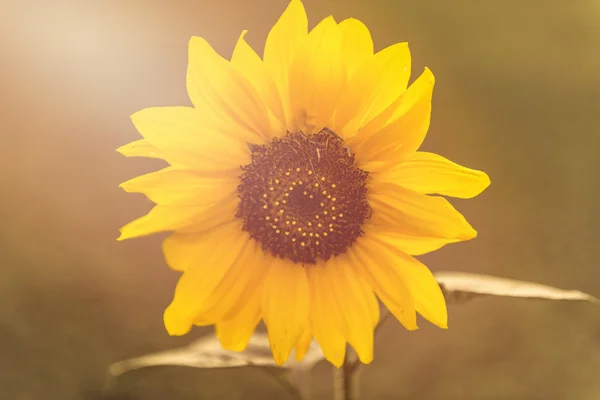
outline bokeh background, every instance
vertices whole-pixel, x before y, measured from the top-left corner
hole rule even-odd
[[[52,400],[97,399],[108,365],[114,361],[185,344],[204,332],[199,329],[182,339],[167,336],[161,316],[178,276],[165,265],[159,249],[163,235],[116,243],[119,226],[151,209],[143,196],[124,194],[116,185],[136,175],[163,167],[158,160],[125,159],[114,148],[139,138],[128,115],[150,106],[190,104],[184,87],[189,37],[204,36],[224,56],[229,57],[241,30],[248,29],[247,41],[260,52],[269,29],[286,6],[287,0],[105,1],[5,1],[0,2],[1,63],[0,88],[0,398],[10,400]],[[492,187],[475,200],[453,202],[480,232],[476,240],[447,247],[423,258],[433,270],[455,270],[488,273],[600,294],[598,235],[600,182],[600,3],[596,0],[524,0],[486,1],[464,0],[304,0],[312,26],[324,16],[359,18],[370,27],[378,50],[401,40],[411,43],[415,75],[428,65],[437,76],[432,126],[424,147],[465,165],[489,172]],[[600,398],[600,309],[588,304],[486,298],[450,308],[450,330],[442,331],[423,322],[420,331],[409,333],[391,321],[379,332],[374,363],[363,370],[362,387],[363,399],[478,400],[594,400]],[[158,400],[291,398],[260,370],[247,369],[214,371],[166,367],[136,371],[122,377],[112,399]],[[315,367],[313,385],[317,400],[331,397],[331,368],[323,363]]]

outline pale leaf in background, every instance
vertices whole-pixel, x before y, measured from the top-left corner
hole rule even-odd
[[[456,301],[460,302],[477,296],[486,295],[510,297],[543,299],[556,300],[574,300],[585,301],[600,304],[598,299],[590,295],[577,290],[564,290],[536,283],[509,279],[485,275],[460,272],[443,271],[433,274],[441,287],[447,300],[451,302]]]
[[[114,363],[108,369],[109,381],[127,372],[141,368],[157,366],[182,366],[207,369],[252,366],[270,367],[283,370],[285,375],[273,375],[293,394],[300,399],[310,399],[310,371],[315,364],[325,358],[318,344],[313,340],[303,361],[296,363],[293,351],[287,363],[280,367],[273,360],[267,335],[263,333],[254,333],[245,351],[235,352],[223,349],[218,339],[213,335],[208,335],[194,341],[187,346],[146,355]],[[495,296],[557,300],[578,300],[600,304],[597,298],[577,290],[564,290],[536,283],[471,273],[445,271],[434,274],[448,302],[457,303],[474,297],[488,295]],[[115,382],[107,382],[106,390]],[[380,325],[388,318],[383,316]]]
[[[187,346],[146,355],[114,363],[109,368],[108,373],[114,377],[121,375],[129,371],[141,368],[164,365],[193,367],[198,368],[225,368],[249,366],[262,366],[280,368],[273,360],[267,336],[262,333],[256,333],[251,339],[246,350],[242,352],[236,352],[223,349],[215,335],[208,335],[194,341]],[[317,362],[324,358],[318,345],[313,340],[303,362],[294,362],[294,354],[290,355],[290,360],[281,368],[300,369],[309,369]]]
[[[248,366],[253,365],[280,368],[273,361],[267,336],[263,333],[256,333],[251,339],[245,352],[236,352],[224,350],[215,335],[209,335],[196,340],[187,346],[146,355],[114,363],[109,368],[109,374],[114,377],[129,371],[141,368],[164,365],[185,366],[199,368],[224,368]],[[598,299],[590,295],[577,290],[564,290],[536,283],[484,275],[461,272],[442,271],[435,273],[435,277],[442,289],[448,301],[459,300],[482,295],[559,300],[575,300],[586,301],[600,304]],[[324,358],[319,346],[313,340],[303,362],[294,362],[294,353],[282,368],[305,370],[311,369],[314,364]]]
[[[108,368],[108,378],[104,387],[104,391],[110,391],[114,386],[116,377],[130,371],[142,368],[157,366],[182,366],[207,369],[252,366],[270,367],[282,370],[284,374],[276,374],[269,368],[263,369],[276,379],[293,395],[299,399],[310,399],[310,371],[316,362],[325,359],[316,341],[311,343],[303,361],[296,362],[293,350],[287,363],[280,367],[274,362],[267,335],[263,333],[255,333],[250,340],[246,350],[242,352],[236,352],[223,349],[218,339],[213,335],[208,335],[194,341],[187,346],[146,355],[114,363]]]

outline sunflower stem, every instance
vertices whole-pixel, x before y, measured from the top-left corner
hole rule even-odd
[[[346,359],[342,367],[338,369],[334,369],[334,400],[359,400],[359,374],[361,367],[361,363],[357,355],[353,349],[349,347]],[[383,308],[380,316],[380,320],[374,331],[374,336],[377,332],[390,316],[390,312],[387,308]]]
[[[380,319],[378,324],[377,325],[374,330],[374,335],[376,334],[379,329],[380,329],[390,316],[391,313],[390,312],[387,308],[384,307],[381,311],[380,315]]]
[[[348,348],[347,356],[343,365],[339,368],[334,369],[334,400],[359,400],[359,367],[360,363],[356,354],[353,349]]]

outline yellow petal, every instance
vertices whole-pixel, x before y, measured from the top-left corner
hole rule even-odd
[[[308,35],[308,22],[306,13],[303,5],[300,0],[292,0],[277,22],[270,31],[267,37],[264,49],[264,62],[272,73],[282,99],[282,103],[288,124],[291,116],[289,98],[289,72],[294,56],[298,50],[303,47]]]
[[[430,236],[412,236],[409,234],[395,231],[393,226],[377,223],[377,219],[372,218],[367,223],[363,225],[363,231],[367,234],[376,235],[381,240],[397,248],[407,254],[412,255],[422,255],[439,249],[448,244],[460,241],[460,239],[453,239]]]
[[[205,39],[198,37],[191,37],[189,44],[189,57],[187,75],[187,84],[188,94],[195,107],[210,119],[223,122],[233,130],[229,133],[235,133],[246,142],[258,143],[270,136],[271,127],[266,108],[257,92],[240,71],[235,68],[225,59],[216,53]]]
[[[193,108],[185,107],[155,107],[145,109],[133,114],[131,118],[135,126],[140,133],[149,143],[163,151],[168,152],[176,159],[187,165],[207,171],[215,171],[231,169],[239,169],[239,165],[244,165],[250,162],[249,150],[246,143],[239,139],[220,134],[217,128],[199,112]]]
[[[403,277],[399,273],[392,259],[382,250],[384,246],[366,235],[357,240],[348,253],[352,266],[358,275],[364,279],[372,288],[391,313],[399,320],[406,329],[411,330],[417,330],[415,301],[412,296],[410,289]]]
[[[172,167],[168,167],[161,170],[136,177],[121,184],[120,187],[128,193],[142,193],[155,203],[165,205],[183,205],[201,207],[208,206],[236,195],[238,182],[237,175],[241,172],[202,174],[195,170]]]
[[[334,131],[346,139],[355,135],[364,124],[371,120],[387,108],[405,92],[410,76],[411,57],[407,43],[397,43],[379,52],[367,60],[348,83],[347,89],[341,99],[336,111]]]
[[[197,260],[202,254],[211,252],[214,245],[214,239],[215,235],[221,235],[222,237],[226,234],[233,232],[237,235],[237,230],[241,230],[240,222],[232,219],[230,221],[198,232],[176,232],[172,234],[163,241],[162,248],[166,263],[174,270],[183,272],[194,265]],[[189,256],[194,254],[194,257]]]
[[[381,245],[377,249],[383,256],[392,260],[394,267],[398,273],[406,283],[414,300],[415,307],[418,313],[434,324],[445,329],[447,328],[448,317],[445,299],[439,285],[430,270],[424,265],[413,257],[409,256],[378,239],[375,240]]]
[[[310,325],[314,335],[315,339],[319,344],[326,359],[335,366],[339,368],[344,363],[346,348],[346,341],[343,330],[343,323],[338,303],[330,291],[329,280],[326,275],[326,271],[330,263],[309,267],[307,270],[310,288]]]
[[[205,230],[233,220],[236,212],[239,201],[237,197],[233,197],[212,205],[202,207],[186,206],[157,205],[147,214],[127,224],[120,229],[121,235],[117,240],[123,240],[136,237],[144,236],[160,232],[178,230],[188,232],[197,232]]]
[[[164,159],[164,152],[152,145],[145,139],[142,139],[132,142],[118,148],[116,151],[127,157],[139,157],[156,158],[160,158]]]
[[[372,184],[372,189],[368,193],[369,202],[373,210],[373,220],[388,227],[381,229],[390,232],[396,232],[418,237],[434,237],[463,240],[468,240],[476,237],[476,232],[459,212],[445,199],[440,197],[421,194],[394,184],[386,183]]]
[[[268,329],[268,336],[275,361],[279,366],[286,362],[292,349],[296,344],[302,335],[305,322],[308,318],[309,298],[309,291],[305,268],[284,260],[279,260],[271,266],[264,284],[263,301],[262,305],[264,321]]]
[[[489,186],[490,180],[485,172],[464,167],[436,154],[425,152],[416,152],[405,161],[394,168],[374,175],[375,180],[394,183],[420,193],[429,194],[438,194],[465,199],[477,196]]]
[[[388,122],[381,127],[381,120],[376,118],[365,126],[349,143],[356,155],[357,164],[367,171],[376,171],[386,167],[394,166],[413,154],[421,145],[426,135],[429,126],[431,114],[431,102],[434,83],[434,77],[427,68],[424,73],[407,89],[394,109]],[[381,113],[387,115],[389,110]]]
[[[342,318],[345,338],[355,350],[361,362],[367,364],[373,360],[374,330],[379,320],[379,305],[371,288],[365,283],[363,279],[358,277],[353,269],[347,256],[339,256],[338,258],[329,261],[324,274],[328,279],[329,289],[337,300]]]
[[[216,334],[223,348],[234,351],[243,351],[245,350],[252,335],[261,318],[262,288],[258,288],[253,294],[246,299],[245,307],[241,308],[238,313],[218,322],[215,327]]]
[[[293,132],[301,131],[308,135],[319,131],[329,123],[345,85],[345,75],[341,52],[342,38],[340,28],[332,17],[328,17],[319,23],[309,34],[305,46],[297,52],[290,69],[289,78],[289,92],[292,116],[292,123],[287,129]]]
[[[299,362],[303,360],[309,348],[312,341],[312,333],[309,325],[307,320],[302,330],[302,333],[299,339],[294,348],[295,360]]]
[[[369,29],[359,20],[353,18],[349,18],[339,22],[339,27],[342,37],[342,54],[344,65],[346,69],[347,78],[351,78],[368,59],[373,56],[374,50],[374,46]]]
[[[117,152],[127,157],[140,157],[161,159],[173,166],[184,168],[190,168],[190,166],[185,164],[180,160],[178,160],[176,155],[171,154],[167,151],[160,150],[151,144],[145,139],[139,139],[141,140],[134,141],[118,148]]]
[[[165,311],[164,320],[167,331],[172,335],[182,335],[188,332],[197,317],[206,306],[216,288],[230,269],[240,260],[245,248],[249,245],[249,235],[241,230],[241,223],[237,222],[226,224],[212,230],[209,235],[200,235],[197,242],[197,247],[189,246],[185,255],[179,255],[180,259],[186,257],[188,265],[183,267],[184,272],[177,284],[173,300]]]
[[[268,272],[268,261],[261,246],[258,242],[251,240],[236,262],[229,270],[222,280],[207,300],[202,310],[198,314],[194,322],[197,325],[210,325],[239,313],[241,309],[245,307],[249,297],[251,297],[262,284]]]
[[[286,121],[281,99],[279,92],[271,73],[265,64],[258,55],[247,43],[244,38],[247,31],[243,31],[238,40],[231,59],[231,64],[241,72],[248,81],[253,85],[261,99],[266,105],[276,120],[271,124],[281,133],[285,133]]]

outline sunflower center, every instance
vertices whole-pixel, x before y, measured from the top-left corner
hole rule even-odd
[[[330,131],[324,130],[308,137],[302,133],[289,133],[283,138],[277,138],[267,145],[252,145],[252,162],[242,168],[241,182],[238,188],[240,205],[236,216],[244,221],[243,229],[262,245],[263,249],[279,257],[303,264],[315,264],[318,259],[325,260],[345,252],[362,233],[361,226],[370,215],[370,207],[366,198],[366,181],[368,173],[355,166],[354,157],[342,140]]]

